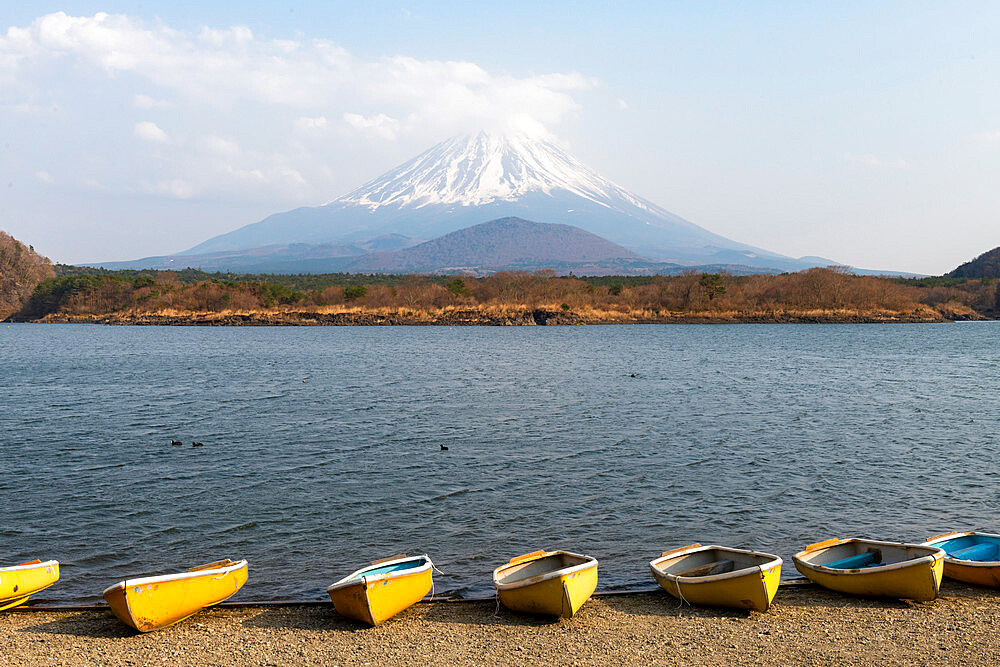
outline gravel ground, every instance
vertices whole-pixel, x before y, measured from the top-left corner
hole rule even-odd
[[[420,603],[376,628],[366,628],[338,616],[331,606],[223,607],[205,611],[173,627],[144,635],[129,630],[107,611],[11,611],[0,613],[0,665],[135,665],[160,664],[263,665],[310,664],[339,665],[425,665],[482,664],[498,665],[729,664],[893,664],[936,665],[989,664],[1000,657],[1000,592],[945,582],[940,599],[927,603],[850,598],[810,586],[781,588],[770,612],[762,613],[683,607],[664,593],[596,597],[587,602],[574,619],[556,621],[515,615],[488,602]]]

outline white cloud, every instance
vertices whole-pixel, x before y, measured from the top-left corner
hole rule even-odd
[[[214,135],[206,135],[200,139],[200,144],[207,152],[222,156],[234,156],[240,153],[240,145],[235,141]]]
[[[295,123],[297,128],[305,130],[325,130],[328,124],[326,116],[312,117],[308,117],[302,116],[297,119]]]
[[[495,75],[468,61],[425,61],[403,56],[365,62],[325,40],[270,40],[258,38],[244,25],[223,29],[203,28],[195,34],[160,25],[150,25],[127,16],[98,13],[91,17],[74,17],[58,12],[38,18],[25,28],[11,28],[0,40],[0,68],[30,84],[27,70],[32,63],[63,63],[85,68],[93,66],[111,78],[122,72],[187,99],[188,104],[232,106],[238,103],[255,102],[295,109],[333,108],[361,104],[377,106],[389,104],[405,107],[404,115],[415,114],[415,121],[468,128],[471,123],[489,124],[504,121],[512,116],[528,115],[550,128],[578,109],[568,92],[593,88],[598,82],[577,72],[543,74],[520,78],[509,75]],[[165,103],[144,93],[136,93],[132,103],[139,108],[161,108]]]
[[[620,98],[617,101],[618,109],[623,111],[629,109],[629,107],[628,103],[624,100]]]
[[[227,30],[219,30],[210,28],[206,26],[201,29],[197,40],[212,47],[223,47],[232,46],[241,47],[253,42],[254,38],[252,31],[249,27],[243,26],[235,26]]]
[[[159,182],[146,189],[151,193],[178,199],[186,199],[190,198],[196,194],[194,186],[188,181],[181,179],[172,179]]]
[[[356,129],[377,137],[389,140],[395,139],[398,133],[400,126],[399,121],[382,113],[368,117],[363,116],[359,114],[345,112],[342,117],[346,123]]]
[[[1000,146],[1000,130],[993,130],[989,131],[980,132],[974,135],[974,139],[979,143],[986,146]]]
[[[52,184],[55,182],[54,179],[49,172],[42,170],[38,170],[35,175],[38,180],[45,183]]]
[[[158,100],[143,94],[136,94],[133,99],[134,108],[147,110],[148,109],[162,109],[171,107],[170,103],[163,100]]]
[[[20,102],[9,107],[8,108],[16,114],[23,115],[50,115],[58,111],[58,107],[48,106],[44,106],[27,102]]]
[[[150,121],[143,121],[135,124],[133,131],[134,136],[145,141],[156,143],[165,143],[169,140],[166,132],[161,129],[158,125]]]
[[[909,169],[911,166],[909,162],[902,158],[884,158],[871,154],[863,154],[859,155],[851,154],[845,155],[846,161],[856,164],[871,168],[880,168]]]
[[[587,90],[595,87],[599,84],[597,78],[587,77],[577,72],[572,72],[568,73],[556,73],[537,76],[527,79],[543,87],[555,90]]]
[[[55,116],[60,108],[76,110],[72,117],[65,113],[59,139],[78,166],[60,172],[59,183],[85,184],[89,179],[112,191],[142,192],[178,198],[225,196],[292,203],[326,200],[357,184],[357,170],[340,166],[360,151],[357,139],[388,141],[407,148],[392,157],[395,161],[450,135],[482,129],[512,129],[547,136],[580,110],[572,94],[599,84],[578,72],[555,72],[524,76],[492,71],[468,61],[424,60],[411,57],[359,58],[326,39],[264,39],[245,26],[184,30],[123,15],[72,16],[57,11],[0,34],[0,124],[11,119],[15,109],[27,129],[34,116]],[[132,138],[158,147],[154,157],[121,137],[120,127],[132,127]],[[147,115],[169,108],[169,133]],[[114,150],[114,159],[90,149],[96,141]],[[376,163],[367,150],[368,165]]]

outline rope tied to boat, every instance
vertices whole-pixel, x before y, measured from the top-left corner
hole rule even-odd
[[[683,607],[686,603],[689,607],[691,604],[683,595],[680,584],[679,578],[674,577],[674,582],[677,589],[678,596],[680,601],[678,605],[678,609]]]
[[[448,576],[435,566],[432,560],[428,559],[428,563],[429,562],[433,571],[443,576]],[[431,593],[430,602],[434,602],[435,590],[435,584],[432,576],[432,586]]]

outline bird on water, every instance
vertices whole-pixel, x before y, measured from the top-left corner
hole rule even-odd
[[[440,449],[443,451],[447,451],[449,449],[448,447],[444,445],[440,445]]]
[[[197,442],[193,442],[192,445],[192,447],[203,447],[204,445],[203,443]]]
[[[175,440],[171,440],[171,443],[169,444],[176,446],[181,446],[183,443],[180,441]]]

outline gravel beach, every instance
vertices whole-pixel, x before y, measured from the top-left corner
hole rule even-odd
[[[768,613],[684,607],[663,592],[604,596],[592,598],[573,619],[556,621],[515,615],[489,601],[420,603],[375,629],[340,618],[330,605],[232,606],[209,609],[175,626],[143,636],[127,629],[107,611],[10,611],[0,614],[0,665],[130,665],[163,664],[264,665],[309,664],[346,665],[559,664],[578,665],[698,663],[712,665],[747,664],[922,664],[947,665],[991,663],[1000,655],[1000,592],[946,582],[938,600],[928,603],[850,598],[812,586],[782,587]]]

